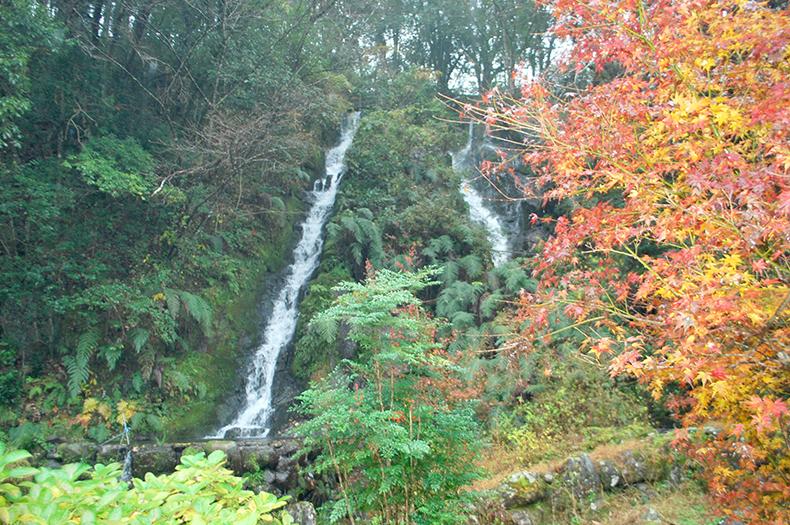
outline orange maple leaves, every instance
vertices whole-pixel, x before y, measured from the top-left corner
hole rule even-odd
[[[790,118],[790,24],[787,11],[762,3],[739,0],[727,2],[683,0],[587,2],[560,0],[553,2],[559,35],[573,40],[572,62],[578,69],[592,63],[598,71],[615,63],[616,77],[567,97],[538,83],[524,86],[520,102],[492,97],[484,118],[492,127],[523,133],[523,159],[537,171],[545,199],[571,203],[574,212],[556,221],[554,236],[546,242],[536,269],[542,283],[538,294],[521,298],[522,317],[531,320],[531,334],[551,334],[549,310],[563,311],[568,324],[588,338],[585,348],[598,357],[612,355],[609,366],[614,374],[627,373],[638,377],[658,399],[672,393],[672,405],[687,426],[718,420],[725,430],[712,441],[695,441],[689,450],[706,465],[712,490],[734,515],[754,523],[785,523],[790,492],[790,418],[787,407],[790,384],[788,239],[790,235],[790,152],[786,135]]]

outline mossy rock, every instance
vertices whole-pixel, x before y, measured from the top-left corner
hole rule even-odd
[[[525,506],[545,498],[548,493],[548,485],[541,475],[532,472],[524,471],[511,475],[504,488],[503,495],[505,507],[510,508]]]
[[[154,474],[159,474],[172,473],[179,462],[180,456],[172,446],[162,445],[143,445],[132,448],[132,472],[135,477],[143,478],[146,473],[150,472]]]
[[[95,462],[97,453],[95,445],[85,442],[79,442],[77,443],[62,443],[57,446],[54,457],[59,461],[63,463],[75,463],[82,462],[92,464]]]
[[[613,458],[613,465],[622,473],[624,484],[629,485],[647,481],[653,481],[664,479],[667,475],[670,468],[669,456],[660,449],[658,450],[626,451]]]

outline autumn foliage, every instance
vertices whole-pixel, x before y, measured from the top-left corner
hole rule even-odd
[[[536,294],[522,296],[521,313],[530,325],[527,341],[547,340],[558,328],[550,322],[552,312],[562,311],[564,327],[585,334],[584,350],[609,364],[612,375],[631,374],[674,411],[685,427],[675,440],[702,463],[713,495],[729,515],[749,523],[787,523],[790,479],[788,392],[790,385],[788,245],[790,207],[788,129],[790,118],[790,19],[786,8],[750,1],[598,1],[558,0],[551,4],[557,20],[556,32],[573,43],[569,65],[609,72],[614,80],[598,82],[571,97],[565,90],[539,82],[525,84],[520,101],[492,95],[485,109],[475,109],[491,127],[522,133],[521,157],[536,170],[544,199],[571,203],[573,212],[556,220],[554,234],[545,244],[535,271],[542,285]],[[714,439],[689,429],[713,424],[722,429]]]

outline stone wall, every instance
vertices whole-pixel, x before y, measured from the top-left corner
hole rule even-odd
[[[259,473],[256,478],[262,481],[252,489],[282,494],[299,489],[311,490],[312,479],[302,473],[300,466],[304,465],[305,458],[297,459],[296,454],[300,447],[299,441],[292,439],[273,439],[269,440],[216,440],[159,444],[151,443],[132,444],[132,475],[141,479],[147,472],[158,474],[171,473],[180,462],[180,457],[186,453],[191,454],[202,451],[208,454],[216,450],[222,450],[227,455],[227,467],[237,475],[254,472]],[[60,443],[44,456],[38,459],[39,464],[53,466],[82,461],[89,464],[118,462],[123,463],[128,447],[120,444],[98,445],[87,443]]]
[[[595,458],[587,454],[571,457],[558,466],[542,471],[523,471],[512,474],[500,487],[486,495],[477,510],[478,518],[470,520],[481,525],[494,519],[498,522],[516,525],[535,525],[551,523],[551,509],[594,507],[603,493],[652,482],[668,479],[674,483],[679,483],[685,475],[685,469],[667,446],[647,446],[643,448],[625,449],[605,454],[596,454]]]

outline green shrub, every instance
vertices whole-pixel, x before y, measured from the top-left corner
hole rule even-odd
[[[441,385],[456,385],[457,371],[442,357],[443,351],[432,339],[437,324],[426,316],[414,294],[430,284],[429,279],[436,270],[425,270],[417,274],[379,270],[363,284],[345,283],[335,289],[341,294],[334,305],[313,320],[314,329],[330,344],[337,336],[340,322],[350,327],[348,337],[359,346],[359,359],[347,360],[327,378],[314,384],[300,396],[300,412],[310,419],[296,430],[305,440],[305,454],[312,449],[320,450],[313,466],[318,473],[336,476],[340,489],[336,499],[322,508],[332,523],[348,518],[350,522],[406,524],[445,524],[466,522],[462,502],[467,495],[463,488],[479,476],[473,460],[480,447],[479,429],[470,403],[454,399]]]

